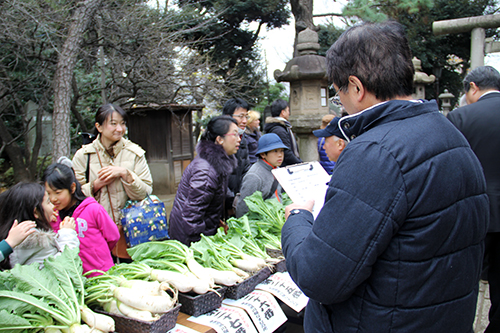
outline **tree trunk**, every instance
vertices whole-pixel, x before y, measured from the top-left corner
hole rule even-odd
[[[28,181],[32,180],[28,169],[23,157],[23,150],[15,141],[15,140],[10,133],[6,125],[2,119],[0,119],[0,137],[3,143],[2,149],[4,149],[8,155],[11,161],[14,172],[14,176],[15,182],[24,181]]]
[[[52,153],[53,161],[55,161],[62,156],[68,156],[70,152],[70,105],[73,73],[79,52],[79,47],[88,24],[94,15],[102,0],[86,0],[78,5],[73,15],[69,30],[68,36],[64,44],[60,53],[54,79],[54,101],[53,124],[53,149]]]

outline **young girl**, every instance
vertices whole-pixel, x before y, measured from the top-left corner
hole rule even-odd
[[[55,163],[48,167],[45,172],[43,178],[46,190],[55,209],[59,214],[57,221],[53,226],[57,233],[59,221],[68,217],[73,217],[76,221],[76,228],[78,236],[80,240],[80,257],[82,260],[84,273],[88,271],[96,269],[106,271],[113,266],[113,261],[110,250],[113,249],[120,237],[117,225],[113,221],[103,207],[93,197],[85,197],[72,169],[65,165],[59,163]],[[98,275],[98,273],[92,273],[90,276]]]
[[[45,259],[58,253],[63,250],[66,245],[72,248],[80,246],[75,229],[75,223],[73,219],[68,218],[61,222],[60,231],[57,235],[52,229],[50,222],[53,217],[53,207],[43,186],[36,183],[19,183],[0,195],[0,239],[10,240],[12,230],[16,229],[16,221],[24,221],[19,224],[29,223],[34,227],[33,221],[36,222],[36,230],[30,234],[18,245],[12,249],[12,253],[2,261],[0,263],[1,269],[11,269],[16,263],[25,264],[38,263],[42,264]],[[13,247],[16,244],[8,244]]]

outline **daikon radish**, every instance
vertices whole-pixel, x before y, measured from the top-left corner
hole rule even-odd
[[[121,284],[120,282],[120,287],[123,287],[132,289],[136,289],[136,288],[142,292],[151,295],[160,295],[160,283],[157,281],[134,280],[124,280]]]
[[[243,270],[233,266],[232,271],[236,273],[236,274],[244,279],[246,279],[250,277],[250,274],[249,274]]]
[[[214,279],[210,276],[209,272],[206,271],[206,268],[201,265],[194,259],[190,259],[186,261],[186,264],[190,271],[199,279],[204,279],[208,280],[211,289],[212,288],[216,285],[215,284]]]
[[[166,282],[170,284],[183,293],[190,292],[198,281],[186,275],[180,273],[164,270],[159,270],[153,269],[151,273],[151,278],[152,278],[160,282]]]
[[[232,260],[231,261],[231,265],[232,264],[238,268],[248,272],[255,272],[259,270],[260,270],[260,266],[256,263],[254,261],[239,259],[234,259]]]
[[[81,307],[81,313],[82,319],[88,326],[106,332],[115,332],[115,324],[114,319],[109,316],[102,314],[94,312],[86,306]]]
[[[113,295],[121,302],[134,308],[147,311],[154,313],[165,313],[173,307],[174,303],[170,297],[160,296],[154,296],[142,293],[140,290],[133,290],[128,288],[120,287],[115,287],[113,291]],[[120,312],[121,310],[119,306]]]
[[[232,271],[220,271],[215,269],[209,268],[205,268],[210,274],[214,279],[215,283],[220,284],[218,285],[232,286],[239,282],[243,282],[243,279],[234,272]]]
[[[118,300],[117,305],[119,310],[126,316],[131,318],[149,322],[155,321],[160,318],[159,317],[152,314],[151,312],[147,311],[140,310],[129,306],[119,301]]]
[[[253,256],[252,256],[245,254],[241,254],[241,259],[255,262],[259,267],[259,269],[261,269],[267,266],[267,264],[265,260],[264,259]]]
[[[124,314],[120,312],[118,308],[117,303],[115,299],[114,299],[111,301],[103,304],[103,309],[107,312],[113,314],[122,315]]]

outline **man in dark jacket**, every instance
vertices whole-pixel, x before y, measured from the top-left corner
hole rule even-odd
[[[500,73],[491,66],[483,66],[475,69],[468,74],[464,80],[465,97],[468,105],[457,109],[448,114],[448,119],[463,133],[482,165],[487,185],[487,192],[490,202],[490,223],[486,240],[485,258],[487,263],[486,268],[487,277],[489,284],[491,305],[489,315],[490,322],[486,332],[500,332],[500,206]]]
[[[299,153],[297,143],[294,135],[291,129],[292,127],[288,120],[290,115],[290,109],[288,103],[281,99],[276,99],[271,106],[271,113],[272,117],[267,117],[264,126],[265,133],[274,133],[278,135],[282,141],[288,148],[285,152],[284,160],[281,166],[283,167],[303,162],[299,157]]]
[[[286,207],[287,220],[282,230],[282,246],[290,276],[310,299],[305,311],[304,326],[306,332],[472,332],[479,286],[479,278],[489,214],[486,186],[480,163],[463,136],[438,110],[436,102],[411,100],[414,68],[403,26],[393,21],[380,24],[363,24],[345,31],[327,53],[327,74],[349,115],[339,120],[339,126],[347,143],[335,166],[322,209],[314,221],[311,212],[313,201]]]
[[[237,121],[240,133],[241,142],[238,151],[235,155],[238,163],[237,166],[229,177],[228,186],[229,190],[226,195],[225,206],[227,212],[231,210],[235,196],[239,193],[242,181],[244,176],[251,166],[249,159],[249,153],[245,131],[248,119],[248,110],[249,106],[247,102],[240,98],[231,98],[223,105],[223,115],[228,115],[233,117]],[[234,211],[230,211],[227,215],[234,215]]]

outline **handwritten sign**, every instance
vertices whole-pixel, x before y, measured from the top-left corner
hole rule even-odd
[[[267,291],[274,295],[291,308],[296,312],[300,312],[307,304],[309,299],[298,287],[293,281],[290,276],[288,272],[280,272],[272,275],[267,279],[261,283],[256,286],[256,289]]]
[[[319,162],[315,161],[293,165],[282,168],[273,169],[272,172],[290,198],[295,203],[300,203],[312,199],[315,201],[313,209],[313,216],[316,218],[324,204],[325,197],[330,179],[330,175],[326,172]]]
[[[253,292],[237,300],[227,299],[223,301],[223,304],[239,307],[243,309],[248,313],[259,333],[273,332],[283,324],[286,322],[287,318],[273,295],[264,291],[254,290]]]
[[[188,327],[184,326],[180,324],[176,324],[175,327],[168,331],[167,333],[199,333],[199,332]]]
[[[237,307],[222,305],[222,306],[206,314],[195,317],[189,317],[188,320],[194,322],[211,327],[218,333],[257,333],[257,331],[251,320],[247,314],[243,309]]]

